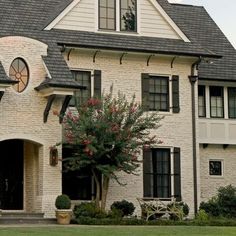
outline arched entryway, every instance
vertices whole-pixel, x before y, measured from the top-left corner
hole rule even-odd
[[[23,210],[24,204],[23,196],[24,194],[24,140],[8,140],[0,142],[0,209],[5,210]]]

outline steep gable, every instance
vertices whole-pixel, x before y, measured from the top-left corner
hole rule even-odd
[[[177,39],[181,39],[188,42],[189,40],[163,9],[161,5],[155,0],[137,0],[137,34],[133,35],[144,36]],[[98,32],[98,1],[86,0],[74,0],[68,7],[45,28],[46,30],[57,29],[61,29],[81,31]],[[119,17],[119,4],[116,4],[116,32],[123,33],[127,32],[120,32]],[[110,31],[110,33],[114,33],[114,31]]]

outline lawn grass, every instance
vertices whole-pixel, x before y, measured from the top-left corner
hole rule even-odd
[[[78,226],[58,227],[54,226],[44,227],[12,227],[0,227],[0,236],[63,236],[112,236],[199,236],[225,236],[236,235],[236,227],[208,227],[186,226],[155,226],[157,227],[149,226]]]

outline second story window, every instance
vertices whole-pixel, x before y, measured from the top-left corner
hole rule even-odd
[[[236,88],[230,88],[229,86],[228,91],[228,100],[229,118],[236,118]]]
[[[91,96],[91,72],[89,71],[72,71],[73,78],[83,86],[87,87],[86,88],[86,90],[82,90],[77,92],[75,92],[75,96],[74,97],[71,101],[70,104],[71,106],[75,106],[80,105],[87,101]]]
[[[223,87],[217,86],[210,86],[210,113],[212,118],[223,118],[224,116],[224,106],[223,91]]]
[[[121,0],[120,3],[120,19],[121,25],[120,27],[121,31],[136,31],[137,26],[136,13],[136,0]]]
[[[205,86],[200,86],[202,85],[198,86],[198,109],[199,117],[206,117],[206,106],[205,91]]]
[[[151,111],[169,111],[169,77],[153,76],[149,78],[149,107]]]
[[[115,30],[116,28],[115,13],[116,9],[115,7],[116,1],[114,0],[99,0],[99,29]]]

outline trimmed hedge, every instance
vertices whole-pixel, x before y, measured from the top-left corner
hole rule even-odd
[[[176,221],[172,220],[160,220],[146,221],[142,219],[133,218],[113,219],[108,218],[100,219],[93,218],[87,217],[81,217],[73,221],[73,223],[83,225],[131,225],[162,226],[236,226],[236,219],[232,219],[220,218],[221,219],[215,218],[211,218],[207,221],[193,220]]]

